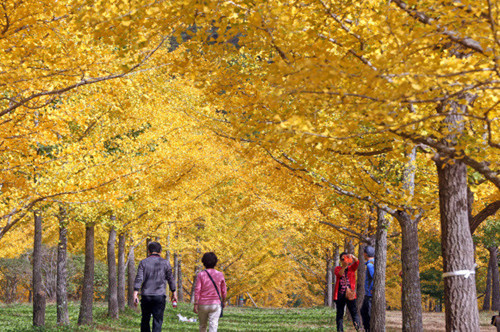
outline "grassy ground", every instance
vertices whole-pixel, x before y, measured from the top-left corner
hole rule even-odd
[[[334,313],[331,309],[321,308],[295,309],[264,309],[231,307],[224,310],[224,317],[220,320],[219,331],[246,331],[250,332],[265,331],[335,331]],[[30,304],[0,305],[0,332],[41,331],[138,331],[140,323],[140,311],[128,309],[120,315],[120,319],[116,321],[107,318],[107,306],[99,303],[94,306],[94,322],[93,326],[80,327],[76,324],[78,317],[78,304],[71,303],[69,309],[71,325],[67,327],[56,327],[56,308],[54,304],[48,304],[46,314],[46,328],[35,329],[31,326],[32,322],[32,309]],[[191,306],[187,304],[181,304],[175,310],[167,304],[163,328],[164,331],[197,331],[198,323],[179,322],[176,315],[180,314],[186,317],[195,317],[191,310]],[[433,332],[444,331],[444,313],[424,313],[424,330]],[[391,311],[387,313],[387,331],[401,331],[401,312]],[[481,313],[481,331],[496,331],[493,327],[488,325],[493,312]],[[346,331],[353,331],[351,323],[345,322]]]

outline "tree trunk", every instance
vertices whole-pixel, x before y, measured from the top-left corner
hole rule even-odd
[[[165,258],[172,267],[170,251],[169,250],[165,250]]]
[[[333,268],[340,265],[340,254],[339,245],[335,244],[334,247],[333,257],[333,261],[332,263],[333,267],[332,271],[335,269]],[[332,288],[336,283],[336,278],[335,273],[332,273]],[[334,289],[333,287],[332,290],[332,307],[336,306],[335,305],[335,303],[333,299],[334,295]]]
[[[196,283],[198,275],[198,274],[201,270],[201,268],[198,264],[197,266],[196,264],[194,274],[192,287],[191,292],[190,303],[193,304],[194,304],[195,298],[195,291]]]
[[[33,263],[32,284],[34,297],[33,300],[33,326],[44,326],[45,322],[45,305],[46,297],[42,289],[42,225],[42,218],[41,211],[35,209],[34,214],[34,235],[33,258]]]
[[[489,265],[488,263],[487,274],[486,285],[484,298],[483,301],[483,311],[487,311],[491,309],[491,284],[492,284],[491,280],[493,267],[492,264],[493,263],[491,253],[490,251]]]
[[[423,330],[421,289],[419,273],[419,254],[418,231],[418,221],[414,221],[406,211],[397,211],[397,219],[400,224],[402,232],[402,249],[401,253],[402,265],[402,303],[403,331],[413,331],[418,332]]]
[[[119,234],[118,255],[118,266],[117,287],[118,305],[119,311],[124,311],[126,302],[125,295],[125,252],[126,238],[124,233]]]
[[[184,299],[183,283],[182,276],[182,263],[180,255],[178,255],[178,259],[177,276],[178,277],[177,282],[177,291],[178,301],[183,303]]]
[[[57,312],[57,325],[69,325],[68,303],[67,294],[67,227],[66,212],[64,207],[60,205],[59,212],[59,239],[57,255],[57,283],[56,290]]]
[[[113,319],[117,319],[119,312],[118,308],[117,285],[116,260],[115,253],[116,231],[114,227],[112,227],[109,232],[107,247],[108,278],[108,316]]]
[[[332,300],[333,290],[332,285],[333,279],[332,256],[331,258],[329,254],[327,251],[326,258],[326,268],[325,283],[326,281],[325,288],[325,294],[324,305],[328,307],[332,307],[333,305]]]
[[[178,283],[178,272],[179,274],[178,262],[179,258],[177,253],[174,253],[174,263],[173,267],[174,271],[174,284],[177,285]]]
[[[128,258],[127,270],[128,280],[128,295],[127,300],[128,298],[128,306],[131,308],[135,308],[133,293],[134,291],[134,282],[136,274],[135,269],[135,257],[134,248],[131,244],[129,251]]]
[[[491,280],[492,297],[491,310],[496,311],[500,311],[500,286],[498,262],[498,248],[495,246],[493,246],[488,249],[490,253],[490,261],[492,261],[491,266],[492,269]]]
[[[148,247],[150,242],[152,242],[151,238],[147,238],[146,241],[146,257],[148,257],[149,253]]]
[[[45,315],[46,301],[46,297],[45,292],[44,292],[40,290],[39,292],[35,293],[33,304],[34,315],[33,316],[33,325],[36,326],[44,326],[45,324]]]
[[[439,186],[440,214],[441,222],[441,241],[444,273],[465,270],[474,271],[474,251],[469,224],[467,206],[467,179],[466,166],[460,159],[450,160],[437,154],[434,159],[437,167]],[[479,331],[479,318],[476,294],[475,278],[472,274],[467,276],[461,275],[448,276],[444,278],[444,283],[446,326],[446,331]]]
[[[375,256],[375,267],[372,297],[372,305],[370,317],[370,331],[385,331],[385,313],[386,309],[385,288],[386,263],[387,257],[387,230],[389,226],[389,221],[386,219],[385,212],[378,208],[378,223],[376,239]]]
[[[360,243],[358,247],[358,253],[359,265],[357,273],[356,291],[357,297],[357,310],[359,311],[361,308],[363,301],[365,293],[365,287],[366,267],[363,254],[364,252],[364,246]]]
[[[81,303],[78,321],[78,325],[91,325],[93,320],[92,311],[94,292],[94,240],[95,236],[94,234],[95,228],[94,224],[86,224],[85,247],[85,260],[82,293]]]

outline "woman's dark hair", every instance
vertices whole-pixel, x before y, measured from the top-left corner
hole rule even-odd
[[[148,251],[151,253],[156,252],[156,253],[160,253],[162,248],[160,243],[156,242],[152,241],[154,242],[150,242],[147,247],[148,247]]]
[[[341,253],[339,259],[340,257],[340,261],[342,261],[344,256],[348,254],[347,252],[343,252]]]
[[[203,255],[202,260],[201,260],[203,264],[207,269],[215,267],[218,261],[217,256],[212,252],[208,252]]]

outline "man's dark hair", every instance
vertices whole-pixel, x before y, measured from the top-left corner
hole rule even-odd
[[[215,267],[218,261],[218,259],[214,252],[208,252],[203,255],[202,260],[201,260],[203,264],[207,269]]]
[[[347,252],[342,252],[340,255],[339,259],[341,260],[339,261],[342,261],[344,256],[348,254]]]
[[[148,250],[150,253],[157,252],[155,253],[160,253],[162,248],[160,243],[156,242],[153,241],[148,244]]]

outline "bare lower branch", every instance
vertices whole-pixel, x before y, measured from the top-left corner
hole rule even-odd
[[[412,17],[417,20],[423,23],[430,25],[434,25],[439,32],[447,36],[451,40],[459,44],[476,52],[483,54],[484,52],[479,42],[469,37],[461,37],[456,31],[450,30],[448,28],[435,23],[435,20],[424,13],[409,8],[408,4],[401,0],[392,0],[396,5],[407,13]]]
[[[498,200],[494,202],[489,204],[482,210],[477,214],[470,219],[472,220],[469,220],[470,230],[471,230],[471,234],[473,234],[479,225],[487,218],[491,216],[495,215],[500,208],[500,200]]]

